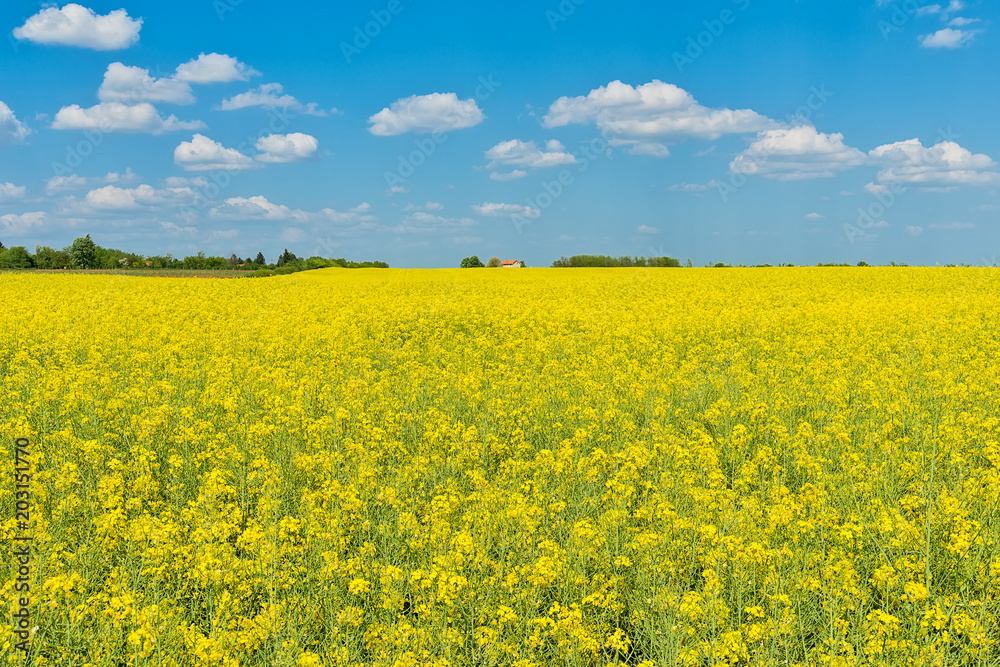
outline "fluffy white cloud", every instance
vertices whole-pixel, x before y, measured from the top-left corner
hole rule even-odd
[[[125,65],[119,62],[109,64],[102,84],[98,91],[98,97],[101,102],[119,102],[133,104],[144,102],[164,102],[174,104],[192,104],[195,100],[189,84],[170,77],[153,78],[146,69]]]
[[[260,76],[260,72],[230,56],[213,52],[209,54],[202,53],[196,58],[177,67],[174,77],[177,81],[200,84],[221,83],[227,83],[235,81],[248,81],[251,76]]]
[[[474,99],[460,100],[455,93],[436,93],[428,95],[407,97],[399,100],[369,118],[370,132],[378,136],[393,136],[409,132],[426,133],[445,132],[472,127],[481,123],[486,118]]]
[[[17,119],[14,113],[6,103],[0,100],[0,145],[9,144],[22,143],[31,130],[23,123]]]
[[[261,195],[248,198],[238,197],[227,199],[224,204],[213,208],[210,213],[211,217],[219,219],[238,219],[279,221],[302,217],[301,212],[291,210],[288,206],[274,204]]]
[[[174,153],[174,163],[189,171],[238,170],[254,169],[256,165],[253,159],[235,149],[226,148],[220,143],[200,134],[195,134],[191,141],[179,143]]]
[[[219,109],[229,111],[252,107],[261,107],[267,109],[281,108],[290,112],[318,116],[327,116],[326,112],[319,108],[317,103],[303,104],[293,96],[283,93],[283,85],[276,83],[262,84],[257,88],[234,96],[225,100],[220,104]]]
[[[46,212],[29,212],[22,214],[7,214],[0,217],[0,232],[6,234],[18,236],[26,233],[35,227],[41,227],[46,218]]]
[[[286,163],[302,161],[315,157],[318,149],[318,140],[313,136],[301,133],[292,133],[284,135],[275,134],[260,138],[256,143],[256,148],[259,152],[256,158],[259,162],[272,163]]]
[[[89,191],[86,196],[85,201],[88,207],[95,210],[130,210],[138,208],[143,205],[153,204],[156,197],[156,190],[148,185],[140,185],[133,189],[127,189],[112,185]]]
[[[975,154],[952,141],[944,141],[930,148],[925,148],[917,138],[874,148],[868,155],[883,167],[875,179],[881,183],[895,183],[928,186],[957,186],[961,185],[994,187],[1000,184],[1000,175],[997,163],[986,154]]]
[[[115,10],[106,15],[98,15],[93,10],[71,2],[60,9],[53,7],[44,9],[27,20],[24,25],[14,29],[14,37],[40,44],[74,46],[98,50],[114,50],[127,48],[138,41],[143,19],[132,19],[124,9]]]
[[[700,105],[691,94],[674,85],[655,80],[649,83],[636,87],[617,81],[593,90],[586,96],[561,98],[552,104],[542,123],[546,127],[560,127],[572,124],[593,124],[618,138],[631,139],[655,137],[690,137],[714,139],[726,134],[750,133],[776,127],[776,122],[750,110],[712,109]]]
[[[949,27],[921,37],[921,46],[925,48],[947,48],[956,49],[972,41],[977,33],[977,31],[969,30],[963,30]]]
[[[118,102],[107,102],[85,109],[75,104],[61,109],[56,115],[51,127],[60,130],[75,130],[98,129],[104,132],[125,132],[148,133],[156,135],[171,131],[202,129],[206,125],[200,121],[179,121],[176,116],[162,117],[153,105],[147,102],[134,105],[129,105]]]
[[[516,139],[499,143],[485,153],[485,157],[490,160],[487,169],[495,170],[502,166],[522,167],[528,169],[537,169],[572,164],[577,161],[558,140],[551,140],[547,142],[544,150],[538,148],[534,141],[524,142]],[[496,171],[491,172],[490,179],[498,181],[507,181],[516,180],[527,175],[524,169],[515,169],[510,172],[504,173]]]
[[[26,186],[16,186],[12,183],[9,182],[5,183],[0,182],[0,203],[11,202],[20,200],[26,197],[27,193],[27,189]]]
[[[74,203],[72,210],[87,212],[113,212],[130,211],[155,206],[159,208],[193,202],[197,195],[188,187],[158,189],[144,183],[132,188],[124,188],[117,185],[109,185],[89,191],[80,205]]]
[[[747,150],[739,154],[730,164],[730,172],[757,175],[776,180],[803,180],[833,177],[837,172],[863,165],[868,158],[858,149],[844,145],[842,134],[823,134],[811,126],[801,126],[796,128],[767,130],[758,134]]]
[[[479,215],[487,217],[494,217],[521,216],[527,218],[538,218],[541,214],[540,210],[527,206],[514,204],[494,203],[484,203],[484,204],[472,206],[473,210]]]

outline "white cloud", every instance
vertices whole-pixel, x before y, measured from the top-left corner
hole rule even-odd
[[[227,83],[235,81],[248,81],[251,76],[260,76],[260,72],[230,56],[213,52],[209,54],[202,53],[196,58],[177,67],[174,77],[177,81],[200,84],[221,83]]]
[[[260,138],[256,143],[256,149],[260,151],[256,157],[258,161],[268,163],[286,163],[302,161],[315,157],[318,149],[318,140],[313,136],[301,133],[292,133],[284,135],[275,134]]]
[[[416,212],[404,217],[398,226],[378,226],[379,231],[391,233],[410,235],[424,235],[439,234],[443,232],[449,232],[453,234],[452,239],[468,237],[468,231],[479,224],[476,220],[467,217],[455,218],[434,215],[424,212]]]
[[[644,155],[661,158],[665,158],[670,156],[670,152],[669,147],[661,143],[638,140],[620,139],[615,138],[608,141],[609,145],[615,147],[628,147],[627,152],[632,155]]]
[[[962,185],[992,187],[1000,185],[1000,175],[997,163],[987,155],[974,153],[953,142],[945,141],[926,149],[917,138],[874,148],[868,155],[883,167],[875,179],[881,183],[896,183],[926,186],[958,186]]]
[[[705,184],[680,183],[669,186],[668,191],[675,192],[703,192],[715,189],[719,186],[719,182],[713,178],[712,180]]]
[[[130,210],[138,208],[143,205],[153,204],[156,194],[154,188],[148,185],[141,185],[133,189],[127,189],[112,185],[89,191],[84,199],[89,208],[96,210]]]
[[[504,173],[494,172],[490,173],[490,179],[499,182],[507,182],[522,179],[529,174],[525,171],[516,169],[508,173]]]
[[[276,83],[262,84],[257,88],[234,96],[225,100],[220,104],[219,109],[225,111],[230,111],[253,107],[261,107],[267,109],[280,108],[295,113],[318,116],[327,116],[326,112],[318,108],[318,103],[309,103],[304,105],[293,96],[283,93],[283,85]]]
[[[115,50],[127,48],[138,41],[143,19],[131,19],[124,9],[115,10],[106,15],[97,15],[93,10],[71,2],[60,9],[52,6],[44,9],[27,20],[23,26],[14,29],[13,33],[16,38],[46,45],[76,46],[96,50]]]
[[[920,17],[927,15],[939,14],[942,10],[941,4],[933,4],[928,6],[920,7],[917,11],[915,16]],[[881,5],[886,3],[880,2]]]
[[[14,113],[6,103],[0,100],[0,145],[23,143],[24,139],[29,135],[30,129],[23,123],[17,119]]]
[[[976,225],[972,223],[965,223],[953,222],[955,223],[939,224],[934,224],[928,225],[927,229],[942,231],[963,231],[975,229]]]
[[[648,235],[652,235],[659,234],[660,230],[657,228],[644,225],[640,225],[636,230],[636,233],[641,234]]]
[[[174,163],[189,171],[232,170],[245,170],[257,168],[253,159],[241,153],[235,149],[226,148],[220,143],[200,134],[195,134],[191,141],[179,143],[174,153]]]
[[[925,48],[947,48],[956,49],[972,41],[977,33],[977,31],[969,30],[963,30],[949,27],[941,29],[934,33],[921,36],[921,46]]]
[[[422,133],[446,132],[476,126],[486,118],[474,99],[460,100],[455,93],[434,93],[429,95],[408,97],[399,100],[369,118],[370,127],[369,132],[377,136],[393,136],[409,132]]]
[[[155,78],[151,76],[148,70],[137,67],[127,66],[120,62],[110,63],[104,75],[104,80],[98,91],[98,97],[101,102],[120,102],[132,104],[143,102],[164,102],[174,104],[191,104],[196,102],[188,83],[168,77]]]
[[[173,234],[195,234],[198,230],[196,227],[190,226],[181,227],[174,223],[161,221],[159,223],[162,229]]]
[[[12,202],[20,200],[26,197],[27,193],[27,189],[26,186],[16,186],[12,183],[9,182],[5,183],[0,182],[0,203]]]
[[[776,122],[750,110],[712,109],[700,105],[691,94],[675,85],[656,80],[634,88],[617,80],[592,91],[588,95],[579,97],[562,97],[552,104],[542,124],[549,128],[594,123],[598,128],[619,138],[633,139],[659,137],[716,139],[723,135],[756,132],[777,126]]]
[[[18,236],[24,234],[35,227],[41,227],[46,218],[46,213],[42,212],[30,212],[22,214],[7,214],[0,217],[0,232],[7,234]]]
[[[132,188],[124,188],[117,185],[109,185],[89,191],[80,205],[72,200],[72,210],[87,212],[111,212],[130,211],[154,206],[159,208],[191,202],[196,196],[188,187],[159,189],[146,184],[142,184]]]
[[[981,22],[981,19],[973,19],[961,17],[957,17],[949,21],[948,25],[954,27],[959,27],[959,28]]]
[[[373,215],[368,215],[372,207],[366,202],[363,203],[350,209],[346,212],[336,210],[332,208],[321,209],[320,213],[332,222],[341,223],[356,223],[372,221],[376,219]]]
[[[56,115],[51,127],[58,130],[100,130],[104,132],[126,132],[147,133],[156,135],[171,131],[202,129],[206,125],[200,121],[180,121],[173,114],[164,119],[152,104],[142,103],[135,105],[128,105],[118,102],[107,102],[85,109],[75,104],[61,109]]]
[[[870,194],[876,195],[880,194],[884,194],[890,191],[889,186],[882,184],[875,184],[874,182],[870,182],[863,187],[864,190]]]
[[[808,214],[805,217],[806,220],[815,221],[823,220],[826,218],[823,215],[815,212]]]
[[[801,126],[795,128],[769,130],[759,133],[748,149],[738,155],[730,164],[730,172],[757,175],[776,180],[803,180],[833,177],[837,172],[863,165],[868,158],[858,149],[844,145],[842,134],[823,134],[811,126]]]
[[[544,151],[538,148],[534,141],[525,142],[515,139],[502,142],[487,151],[484,156],[491,161],[486,167],[493,170],[502,165],[534,169],[573,164],[577,161],[573,155],[567,152],[563,144],[556,140],[547,141]],[[507,175],[499,174],[501,178]]]
[[[404,212],[421,211],[440,211],[444,209],[444,205],[436,202],[428,202],[422,205],[409,204],[404,208]]]
[[[110,172],[105,176],[86,178],[73,173],[67,176],[56,176],[49,179],[46,183],[46,193],[50,195],[81,189],[98,184],[128,184],[138,181],[138,176],[128,167],[124,173]]]
[[[204,177],[195,177],[191,178],[181,177],[168,177],[164,180],[164,184],[168,187],[175,188],[184,188],[199,187],[203,188],[209,186],[209,181]]]
[[[527,218],[538,218],[541,214],[540,210],[527,206],[514,204],[494,203],[484,203],[484,204],[472,206],[473,210],[479,215],[487,217],[501,217],[518,215]]]
[[[212,208],[209,216],[219,219],[244,219],[278,221],[301,217],[301,212],[293,211],[286,206],[273,204],[261,195],[248,198],[238,197],[227,199],[224,204]]]
[[[919,236],[924,232],[923,227],[919,226],[908,226],[904,229],[909,235],[914,236]]]

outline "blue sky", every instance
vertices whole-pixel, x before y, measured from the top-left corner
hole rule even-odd
[[[987,2],[730,0],[684,3],[577,0],[483,4],[378,0],[339,6],[322,3],[264,3],[254,0],[179,0],[173,3],[88,2],[83,5],[7,0],[0,10],[6,38],[0,42],[0,237],[5,246],[65,245],[87,232],[101,245],[150,254],[264,254],[271,262],[284,247],[297,254],[382,260],[399,267],[451,267],[470,254],[527,260],[530,266],[546,266],[563,254],[668,255],[695,263],[886,262],[992,264],[1000,258],[998,110],[996,4]]]

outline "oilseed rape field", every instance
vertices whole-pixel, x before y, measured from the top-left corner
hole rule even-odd
[[[1000,319],[1000,271],[972,268],[769,269],[324,270],[262,280],[162,279],[130,276],[9,274],[0,276],[1,430],[7,453],[0,497],[5,568],[0,587],[10,620],[20,607],[18,536],[30,536],[30,650],[20,651],[16,617],[0,638],[3,664],[122,666],[512,665],[1000,665]],[[19,526],[12,451],[18,437],[30,442],[30,522]]]

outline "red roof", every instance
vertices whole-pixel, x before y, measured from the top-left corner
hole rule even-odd
[[[513,265],[519,263],[515,260],[507,260],[503,262],[503,266]]]

